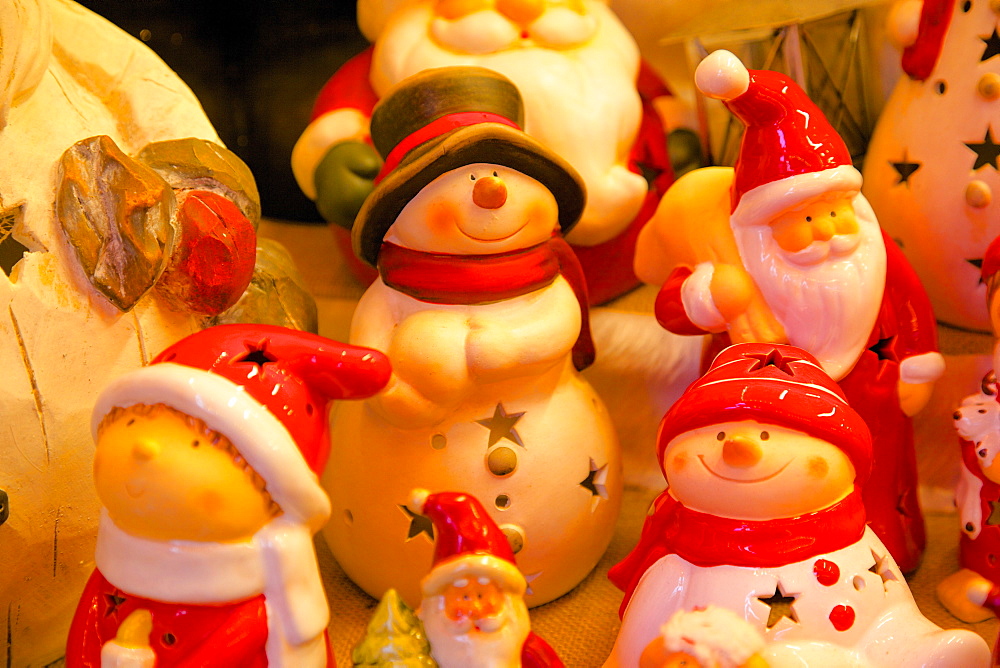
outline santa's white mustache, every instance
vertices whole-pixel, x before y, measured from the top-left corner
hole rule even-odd
[[[488,633],[493,633],[502,630],[506,624],[509,616],[502,612],[497,614],[476,619],[468,618],[463,618],[453,621],[456,633],[468,633],[475,629],[481,632]]]
[[[820,240],[815,240],[802,250],[794,252],[784,252],[787,261],[800,266],[807,266],[816,264],[825,260],[830,256],[837,256],[846,255],[854,251],[861,241],[861,235],[857,233],[851,234],[839,234],[826,241]]]

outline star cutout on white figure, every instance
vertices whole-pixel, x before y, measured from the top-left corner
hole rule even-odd
[[[606,486],[607,472],[607,464],[598,467],[594,459],[589,457],[589,471],[587,477],[578,484],[588,490],[591,494],[593,499],[592,510],[596,507],[600,499],[607,499],[608,497]]]
[[[487,447],[491,447],[502,439],[507,439],[522,447],[524,445],[514,426],[526,414],[522,412],[507,414],[501,402],[497,403],[493,415],[489,418],[479,419],[474,422],[490,430]]]
[[[880,555],[873,550],[870,550],[875,563],[868,570],[880,577],[883,585],[883,589],[887,591],[886,583],[889,581],[899,581],[899,576],[888,566],[888,554]]]

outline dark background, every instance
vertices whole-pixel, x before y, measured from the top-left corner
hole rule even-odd
[[[250,165],[259,186],[265,216],[291,220],[320,221],[313,204],[298,189],[290,168],[291,148],[308,123],[311,107],[321,87],[342,63],[368,45],[356,26],[354,0],[127,0],[77,0],[149,46],[193,89],[226,145]]]

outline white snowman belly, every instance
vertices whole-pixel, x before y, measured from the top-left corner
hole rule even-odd
[[[421,487],[433,491],[465,491],[479,498],[512,543],[518,566],[528,579],[528,605],[540,605],[570,590],[596,565],[611,537],[621,502],[622,480],[619,448],[608,413],[592,388],[576,374],[568,360],[543,375],[485,385],[458,412],[432,427],[404,429],[387,424],[366,402],[345,402],[338,406],[332,420],[332,451],[323,483],[333,503],[333,518],[323,531],[337,560],[355,582],[373,596],[380,597],[388,587],[396,587],[413,606],[420,601],[419,582],[431,567],[433,547],[430,523],[404,509],[412,488]]]

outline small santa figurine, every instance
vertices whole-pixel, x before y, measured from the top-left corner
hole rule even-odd
[[[527,581],[518,569],[507,538],[476,498],[464,493],[450,492],[430,493],[426,490],[414,490],[408,506],[412,512],[428,517],[433,524],[435,535],[435,550],[431,569],[421,582],[422,597],[418,614],[430,645],[432,658],[443,668],[560,668],[564,665],[553,649],[531,630],[527,607],[524,601]]]
[[[580,222],[568,239],[580,257],[589,283],[591,303],[602,303],[638,285],[630,263],[638,232],[673,179],[664,127],[656,107],[671,96],[663,83],[640,59],[636,43],[611,10],[600,0],[520,0],[501,2],[490,0],[358,0],[359,24],[375,45],[344,65],[320,92],[311,121],[292,152],[292,167],[301,189],[315,201],[324,219],[349,229],[379,169],[379,157],[371,146],[369,121],[374,104],[399,82],[423,70],[455,65],[487,67],[511,79],[520,90],[526,104],[526,132],[572,165],[585,182],[588,198]]]
[[[95,557],[97,567],[86,586],[69,633],[65,663],[70,667],[235,666],[304,668],[334,666],[326,631],[329,614],[311,538],[329,516],[331,506],[316,477],[329,450],[327,417],[330,400],[366,397],[380,390],[390,376],[386,358],[376,351],[348,346],[312,334],[265,325],[222,325],[189,336],[163,351],[150,365],[115,379],[97,399],[92,420],[96,448],[94,478],[102,508]]]
[[[928,400],[932,384],[944,370],[943,357],[936,351],[936,327],[929,300],[897,247],[882,235],[875,216],[860,192],[862,175],[853,167],[845,144],[804,92],[783,74],[767,71],[748,71],[733,54],[719,50],[705,59],[696,70],[696,82],[702,93],[720,99],[747,126],[736,168],[708,168],[688,173],[671,189],[643,234],[636,256],[637,272],[647,281],[664,284],[654,306],[661,325],[678,334],[713,333],[712,354],[731,342],[753,341],[786,342],[807,350],[840,385],[871,430],[876,444],[871,484],[864,491],[869,523],[907,573],[918,566],[926,538],[917,495],[917,477],[911,418]]]
[[[768,668],[768,664],[760,655],[765,646],[762,634],[739,615],[725,608],[709,606],[705,608],[677,611],[660,629],[660,636],[648,645],[641,655],[638,668]]]
[[[384,350],[392,362],[393,375],[384,392],[366,401],[339,404],[332,420],[334,447],[323,479],[337,519],[323,528],[333,554],[350,578],[377,599],[393,587],[412,605],[419,597],[419,583],[433,547],[425,530],[426,519],[401,511],[412,488],[462,489],[482,500],[516,547],[520,567],[533,579],[528,604],[539,605],[566,593],[593,569],[610,541],[621,502],[621,451],[606,407],[579,372],[593,361],[584,284],[576,259],[559,233],[572,229],[584,206],[584,189],[571,166],[519,129],[523,113],[517,87],[492,70],[471,67],[430,69],[407,80],[379,102],[372,117],[372,138],[386,160],[377,188],[366,201],[352,230],[355,253],[380,272],[359,302],[351,324],[351,343]]]
[[[815,665],[828,647],[838,657],[852,657],[847,665],[916,666],[982,666],[988,659],[988,648],[979,636],[967,631],[943,631],[921,615],[893,558],[867,524],[860,493],[871,469],[872,442],[866,425],[816,359],[804,351],[787,345],[737,344],[721,352],[703,377],[693,384],[663,418],[658,438],[658,454],[667,485],[646,521],[638,547],[608,574],[625,592],[622,626],[606,666],[637,666],[642,654],[675,612],[714,605],[727,608],[751,623],[769,644],[762,658],[779,665]]]

